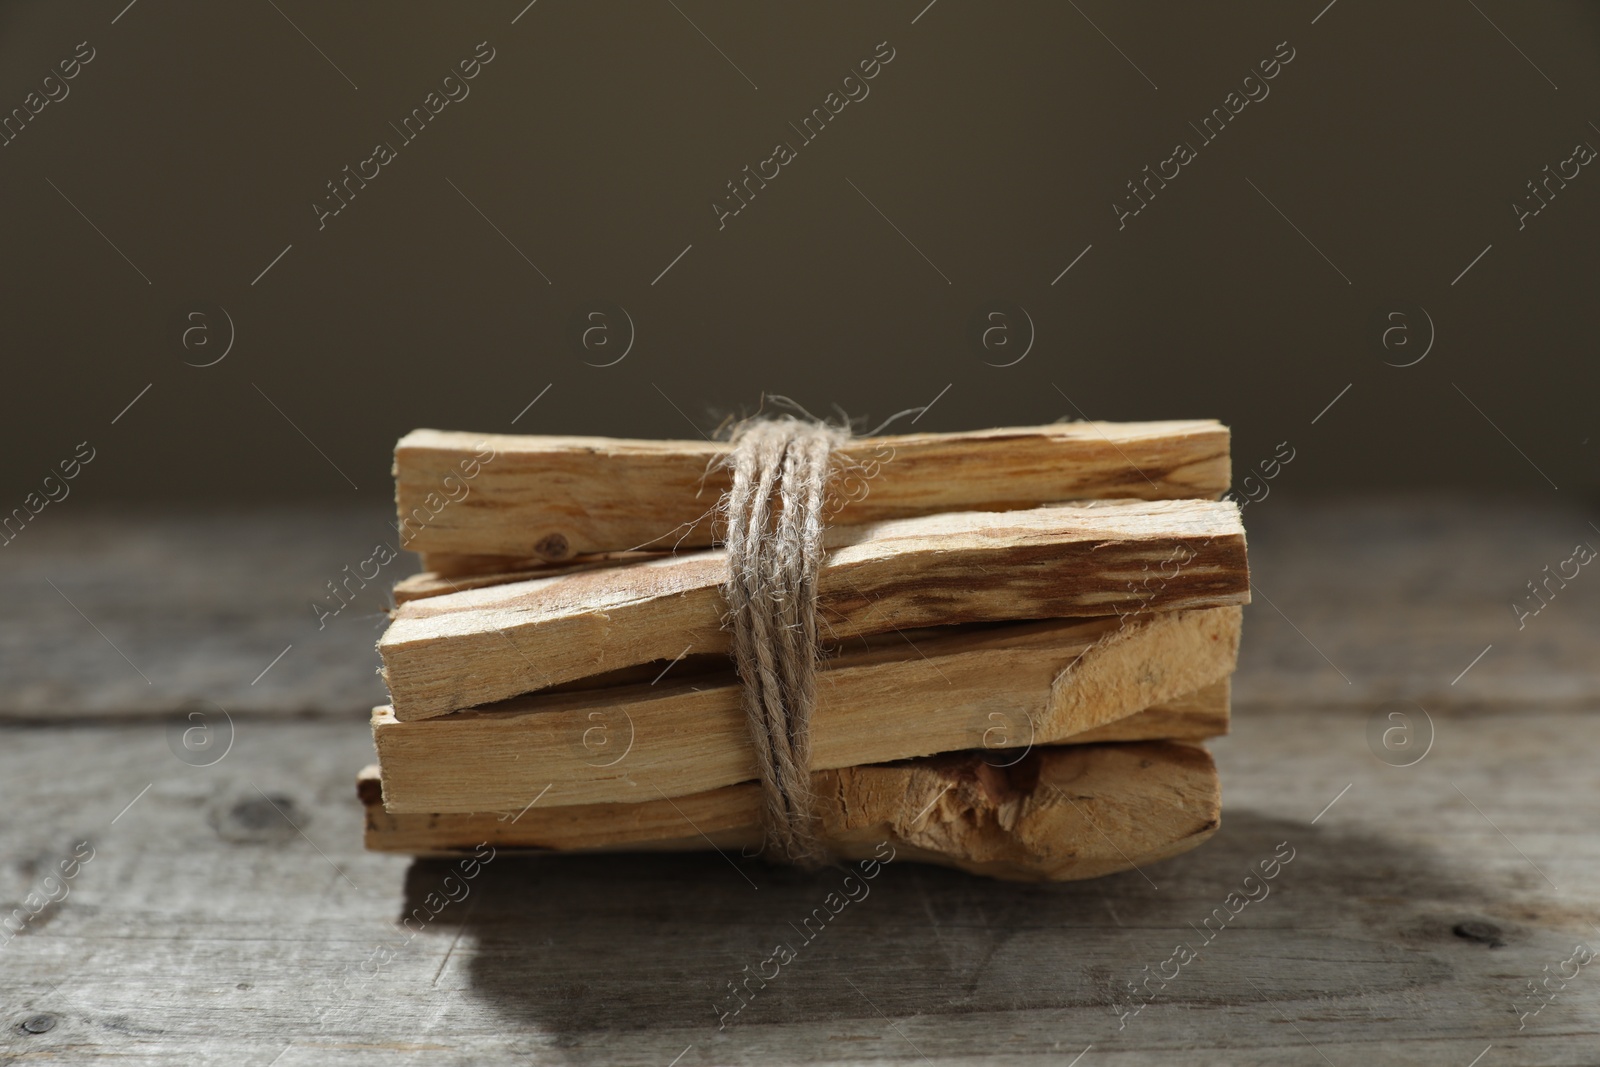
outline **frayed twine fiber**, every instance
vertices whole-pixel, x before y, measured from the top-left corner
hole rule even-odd
[[[729,464],[733,482],[721,505],[727,524],[728,577],[724,585],[736,666],[743,685],[743,702],[760,773],[767,859],[805,867],[819,866],[828,859],[818,837],[814,798],[810,786],[810,721],[816,698],[817,632],[817,582],[823,559],[823,512],[836,449],[849,439],[846,430],[787,417],[747,420],[734,430]]]

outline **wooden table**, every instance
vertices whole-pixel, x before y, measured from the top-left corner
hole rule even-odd
[[[1592,1064],[1600,1060],[1600,967],[1573,963],[1575,945],[1600,945],[1600,716],[1600,579],[1586,569],[1520,630],[1511,602],[1582,539],[1600,545],[1589,511],[1526,502],[1364,501],[1302,505],[1274,498],[1247,509],[1258,598],[1248,612],[1233,735],[1215,744],[1224,782],[1224,828],[1199,850],[1138,872],[1067,885],[1017,886],[896,862],[720,1030],[733,983],[792,932],[839,880],[707,856],[491,859],[462,883],[451,864],[365,854],[353,775],[372,755],[363,709],[382,691],[371,674],[383,595],[374,587],[319,632],[308,602],[387,534],[380,514],[345,512],[170,518],[52,514],[7,549],[0,585],[5,604],[0,783],[9,815],[0,831],[0,904],[23,908],[24,927],[0,947],[0,1061],[243,1064],[548,1062],[645,1065],[865,1061],[1097,1064]],[[1295,858],[1205,946],[1196,929],[1284,842]],[[1118,1019],[1130,983],[1164,971],[1179,941],[1201,948],[1138,1014]],[[172,731],[203,726],[218,732],[210,767],[180,761]],[[1381,762],[1383,729],[1409,723],[1413,746]],[[62,897],[29,916],[29,892]]]

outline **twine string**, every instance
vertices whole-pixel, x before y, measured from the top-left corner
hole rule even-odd
[[[818,635],[816,617],[818,576],[823,562],[823,512],[835,450],[846,441],[846,432],[826,425],[785,417],[748,421],[735,429],[730,457],[732,484],[723,501],[727,527],[728,575],[724,587],[733,639],[733,651],[762,790],[766,856],[778,862],[815,867],[827,859],[818,837],[815,803],[810,786],[810,724],[817,688]]]

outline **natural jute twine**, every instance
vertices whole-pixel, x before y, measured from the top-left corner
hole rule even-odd
[[[816,610],[818,577],[823,560],[823,514],[835,450],[848,439],[845,431],[819,423],[786,417],[746,421],[734,430],[731,455],[732,485],[722,502],[727,528],[728,575],[725,586],[735,663],[743,685],[743,702],[760,773],[767,858],[779,862],[816,867],[828,858],[818,838],[814,799],[810,787],[810,720],[815,703],[818,644]]]

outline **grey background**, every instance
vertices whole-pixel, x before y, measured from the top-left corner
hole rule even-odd
[[[84,439],[98,456],[73,485],[80,507],[333,497],[374,504],[389,495],[392,441],[413,426],[657,437],[693,437],[772,392],[869,420],[931,403],[917,430],[1094,418],[1220,417],[1234,426],[1236,474],[1289,440],[1298,457],[1274,485],[1283,494],[1352,487],[1468,487],[1570,493],[1596,488],[1592,290],[1600,178],[1585,170],[1520,232],[1510,204],[1580,140],[1597,145],[1597,8],[1579,3],[1300,1],[1218,4],[892,2],[865,4],[570,3],[311,5],[299,0],[214,4],[113,0],[80,4],[13,3],[0,10],[0,108],[11,109],[84,39],[97,55],[0,155],[7,376],[0,509],[8,511]],[[312,204],[346,164],[353,165],[483,40],[496,58],[344,211],[319,230]],[[792,164],[720,232],[711,204],[746,163],[754,165],[884,40],[896,57]],[[1120,232],[1112,204],[1146,164],[1154,165],[1284,40],[1296,57],[1196,160]],[[1436,344],[1417,366],[1385,366],[1380,318],[1407,305],[1432,317]],[[627,309],[637,342],[618,365],[576,344],[573,322],[606,302]],[[1037,336],[1025,359],[976,345],[970,324],[996,307],[1025,308]],[[213,348],[183,348],[184,315],[209,308]],[[226,334],[224,307],[237,335],[227,359],[202,369]]]

